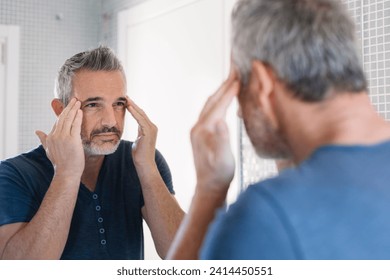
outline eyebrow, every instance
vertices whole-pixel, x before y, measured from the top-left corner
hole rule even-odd
[[[90,97],[83,101],[80,100],[82,104],[84,104],[88,102],[99,101],[103,100],[103,98],[99,97]]]
[[[82,107],[85,103],[97,101],[101,101],[104,99],[101,97],[90,97],[83,101],[80,100],[80,102],[82,103]],[[124,97],[120,97],[115,101],[122,101],[127,103],[127,99]]]
[[[127,103],[127,99],[124,97],[120,97],[116,100],[118,101],[122,101]]]

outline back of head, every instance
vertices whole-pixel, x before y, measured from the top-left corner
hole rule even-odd
[[[347,12],[338,0],[239,0],[233,14],[233,25],[232,50],[233,60],[239,70],[242,82],[247,84],[251,70],[251,61],[256,60],[261,61],[272,68],[278,77],[297,98],[310,102],[323,100],[332,91],[339,92],[343,91],[354,92],[367,91],[367,83],[359,60],[355,38],[354,24]]]
[[[60,69],[57,76],[55,84],[55,93],[56,97],[60,99],[63,103],[63,104],[67,105],[72,95],[72,80],[74,76],[77,72],[81,70],[98,71],[121,71],[125,81],[125,74],[121,63],[112,50],[107,47],[101,46],[94,49],[79,53],[66,60],[64,64]]]

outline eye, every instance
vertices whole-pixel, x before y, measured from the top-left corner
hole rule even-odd
[[[83,110],[92,111],[100,110],[102,108],[102,104],[98,102],[91,102],[89,103],[88,103],[83,106]]]
[[[87,104],[83,107],[90,108],[94,108],[98,106],[98,103],[89,103]]]
[[[118,101],[115,105],[115,106],[124,107],[126,106],[126,103],[122,101]]]
[[[113,108],[116,110],[121,110],[121,111],[125,109],[126,105],[126,102],[124,101],[118,101],[113,104]]]

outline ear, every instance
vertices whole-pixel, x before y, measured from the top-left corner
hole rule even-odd
[[[64,108],[64,105],[60,99],[56,98],[52,100],[51,104],[52,108],[55,113],[57,117],[61,114]]]
[[[256,87],[252,89],[254,89],[257,94],[257,100],[262,111],[275,129],[278,129],[279,123],[276,113],[275,106],[275,86],[276,78],[272,69],[264,64],[263,62],[256,60],[252,61],[252,69],[250,85]]]

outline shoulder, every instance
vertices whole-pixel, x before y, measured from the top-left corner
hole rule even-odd
[[[29,221],[37,210],[45,194],[50,183],[50,179],[52,175],[53,168],[42,147],[38,147],[37,149],[6,160],[0,163],[0,224],[5,224],[17,222],[25,222]]]
[[[229,207],[227,211],[220,211],[208,231],[202,251],[201,257],[205,259],[276,259],[274,258],[293,259],[300,258],[300,254],[291,227],[286,210],[280,200],[280,195],[278,192],[288,192],[280,178],[279,177],[249,186],[239,197],[236,202]],[[278,189],[277,191],[271,188],[271,184]]]
[[[41,188],[47,184],[50,180],[54,172],[53,166],[50,161],[47,157],[45,152],[42,146],[39,147],[26,153],[21,154],[17,156],[0,162],[0,179],[1,187],[7,187],[9,184],[13,186],[19,186],[25,188],[28,186],[35,185]],[[38,186],[41,184],[43,186]]]
[[[5,160],[0,162],[0,174],[4,174],[4,172],[19,171],[24,174],[32,170],[37,169],[52,169],[52,166],[42,146],[40,146],[30,151],[11,158]]]

